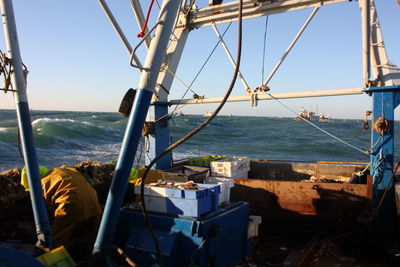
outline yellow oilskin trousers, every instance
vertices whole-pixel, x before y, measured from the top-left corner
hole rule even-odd
[[[41,181],[45,199],[50,215],[52,223],[52,230],[53,242],[55,247],[68,244],[75,230],[84,227],[88,242],[92,244],[94,243],[101,217],[101,211],[96,192],[81,173],[72,167],[62,166],[61,167],[52,169]]]

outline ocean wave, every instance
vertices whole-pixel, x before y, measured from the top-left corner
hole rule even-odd
[[[37,119],[32,122],[34,132],[40,140],[40,142],[45,143],[48,141],[52,143],[59,141],[65,144],[66,143],[101,143],[108,142],[108,140],[114,140],[114,141],[122,139],[122,133],[120,129],[116,129],[108,126],[86,120],[82,120],[66,118],[53,118],[43,117]]]
[[[296,121],[292,118],[242,117],[238,116],[230,118],[222,116],[217,116],[215,122],[173,151],[173,159],[179,159],[210,155],[244,156],[252,158],[265,159],[355,161],[366,161],[368,157],[319,131],[306,123]],[[117,159],[119,154],[122,141],[127,122],[127,119],[115,113],[67,112],[43,111],[37,112],[32,112],[34,139],[40,163],[50,167],[58,166],[63,164],[72,165],[84,160],[93,160],[105,162]],[[0,167],[19,165],[20,160],[18,151],[15,112],[9,111],[0,125]],[[334,120],[319,126],[338,137],[363,150],[370,147],[370,132],[361,129],[361,121],[349,120]],[[176,141],[204,121],[202,116],[186,115],[182,117],[176,117],[170,121],[170,134],[171,140]],[[395,122],[395,129],[400,129],[399,123]],[[400,153],[396,151],[395,160],[400,157]],[[395,131],[395,138],[399,138],[399,132]]]
[[[39,124],[44,123],[50,123],[67,122],[75,122],[75,120],[71,119],[65,119],[53,118],[43,117],[45,118],[40,118],[36,119],[31,123],[33,127],[34,127]]]
[[[6,154],[14,150],[15,151],[17,151],[17,149],[14,145],[7,142],[1,141],[0,142],[0,155],[8,155]]]
[[[52,148],[48,148],[44,149],[40,148],[37,149],[37,152],[39,163],[48,167],[56,167],[61,164],[68,165],[74,165],[82,161],[89,160],[97,161],[102,162],[108,162],[117,160],[119,155],[121,144],[117,143],[112,144],[96,145],[90,145],[82,146],[78,148],[74,147]],[[139,145],[136,155],[135,160],[135,164],[139,159],[141,164],[140,166],[144,164],[144,156],[140,152],[141,147]],[[52,156],[50,159],[47,155],[51,154]]]

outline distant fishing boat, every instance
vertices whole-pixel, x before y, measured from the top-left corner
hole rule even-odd
[[[319,121],[320,119],[320,117],[313,111],[309,111],[303,108],[302,109],[298,114],[298,116],[294,119],[297,120],[304,120],[302,119],[313,121]]]
[[[319,119],[319,121],[330,121],[332,119],[330,115],[325,113],[324,115],[324,113],[320,113],[319,115],[318,113]]]
[[[176,116],[184,116],[184,114],[181,110],[180,112],[176,112],[175,115]]]
[[[297,120],[301,120],[303,119],[313,121],[328,121],[332,119],[330,115],[326,113],[317,113],[313,111],[309,111],[303,108],[299,111],[298,116],[294,119]]]
[[[209,117],[214,113],[210,111],[206,111],[208,112],[203,113],[203,116],[208,117]]]

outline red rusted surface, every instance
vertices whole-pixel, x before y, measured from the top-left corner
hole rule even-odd
[[[249,202],[252,214],[262,215],[264,226],[270,224],[277,224],[310,222],[332,224],[352,224],[356,223],[358,214],[362,211],[369,208],[371,198],[370,185],[339,183],[318,183],[264,180],[252,179],[235,179],[235,186],[231,191],[231,199],[241,200]]]
[[[331,178],[346,177],[350,178],[352,174],[362,170],[367,166],[367,164],[359,163],[328,162],[291,162],[277,161],[255,160],[251,160],[251,169],[249,173],[249,177],[268,180],[277,180],[296,181],[307,180],[312,176],[316,176],[322,178]]]

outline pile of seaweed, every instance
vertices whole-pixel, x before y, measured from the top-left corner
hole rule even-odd
[[[35,225],[33,217],[32,208],[29,194],[20,183],[21,169],[17,168],[0,173],[0,241],[11,240],[17,240],[26,243],[36,242]],[[84,176],[97,192],[100,205],[104,206],[115,169],[116,163],[104,163],[93,161],[84,161],[73,166]],[[124,203],[135,201],[134,186],[129,184],[126,193]]]

